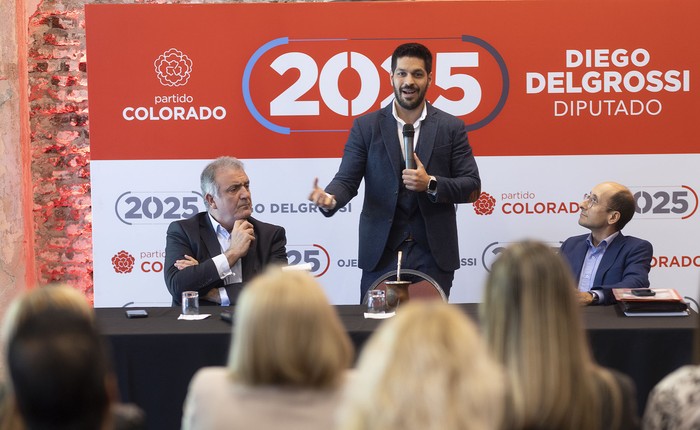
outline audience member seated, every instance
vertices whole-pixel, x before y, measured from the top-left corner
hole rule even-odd
[[[472,430],[498,429],[504,412],[505,384],[502,369],[490,357],[474,324],[457,308],[442,302],[425,302],[415,301],[403,306],[394,318],[385,322],[371,338],[362,351],[356,373],[349,385],[344,403],[339,413],[338,430]]]
[[[689,430],[700,429],[700,326],[696,329],[695,342],[695,365],[684,366],[671,373],[658,383],[649,395],[641,427],[645,430]]]
[[[2,342],[5,354],[7,374],[2,389],[2,409],[0,413],[0,429],[104,429],[135,430],[145,428],[143,412],[137,406],[115,403],[118,398],[115,378],[111,370],[109,358],[101,337],[95,325],[94,313],[83,294],[67,286],[48,286],[33,289],[19,296],[11,305],[5,317],[2,334]]]
[[[581,310],[576,297],[577,290],[566,262],[549,247],[537,242],[521,242],[508,247],[494,263],[487,280],[480,312],[481,321],[487,343],[494,357],[505,367],[509,386],[505,429],[634,429],[639,427],[633,381],[626,376],[598,366],[592,358],[582,325]]]
[[[186,430],[203,429],[245,429],[326,430],[332,428],[335,414],[347,373],[353,359],[353,349],[349,338],[340,320],[317,281],[308,273],[271,268],[253,280],[241,293],[235,312],[228,367],[213,367],[200,369],[194,376],[189,388],[184,408],[182,428]]]

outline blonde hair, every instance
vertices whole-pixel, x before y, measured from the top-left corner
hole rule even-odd
[[[257,277],[243,289],[237,305],[233,330],[233,337],[229,358],[229,369],[234,380],[249,385],[274,385],[319,388],[332,388],[339,384],[345,371],[351,364],[353,357],[353,349],[348,336],[334,309],[329,303],[320,285],[310,274],[304,272],[286,271],[274,267]]]
[[[580,306],[576,299],[574,281],[566,263],[546,245],[531,241],[525,241],[511,246],[503,252],[493,265],[487,280],[480,313],[487,343],[496,359],[504,365],[511,386],[509,404],[512,409],[507,415],[512,419],[512,428],[561,428],[572,429],[616,428],[619,423],[622,405],[618,386],[610,373],[595,364],[588,347],[581,319]],[[612,423],[602,423],[603,409],[601,387],[609,392]]]
[[[341,430],[399,429],[404,430],[477,430],[498,428],[503,414],[505,386],[502,370],[491,360],[475,326],[458,308],[440,301],[415,301],[403,306],[392,320],[386,321],[370,339],[360,356],[357,373],[351,381],[346,401],[340,410],[339,425]]]

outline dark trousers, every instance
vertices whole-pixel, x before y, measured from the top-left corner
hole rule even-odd
[[[428,248],[419,244],[412,240],[403,242],[396,250],[386,249],[385,250],[376,268],[371,271],[363,270],[361,281],[361,289],[360,302],[361,304],[368,290],[374,282],[386,273],[397,269],[397,261],[398,251],[402,251],[402,270],[407,269],[412,269],[425,273],[434,279],[440,286],[448,297],[452,284],[454,276],[454,271],[444,271],[439,268]]]

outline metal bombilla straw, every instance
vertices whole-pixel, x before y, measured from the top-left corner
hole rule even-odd
[[[409,293],[408,289],[410,282],[401,280],[402,251],[398,251],[397,263],[396,280],[394,281],[385,281],[386,288],[387,306],[390,308],[395,309],[402,303],[409,301]]]
[[[398,251],[397,264],[397,268],[396,281],[401,281],[401,275],[402,255],[402,251],[400,250]]]

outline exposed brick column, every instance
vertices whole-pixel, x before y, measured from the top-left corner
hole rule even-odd
[[[32,173],[34,200],[33,210],[36,236],[35,243],[38,283],[65,282],[81,290],[89,297],[93,297],[92,262],[92,236],[89,157],[89,137],[87,115],[87,79],[85,55],[84,2],[66,1],[62,2],[44,1],[29,21],[29,104],[30,110]]]

